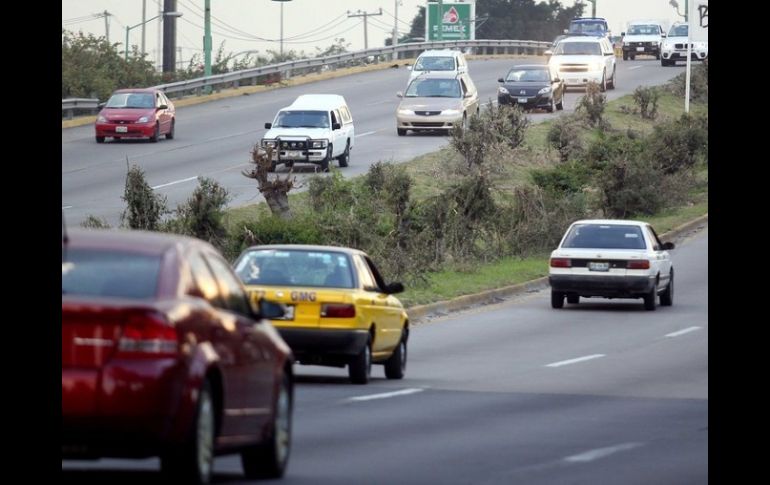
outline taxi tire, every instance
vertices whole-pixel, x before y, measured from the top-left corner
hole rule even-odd
[[[171,125],[170,131],[167,133],[166,133],[165,137],[167,140],[174,139],[175,133],[175,120],[172,120]]]
[[[156,123],[155,128],[153,134],[150,138],[150,142],[155,143],[157,143],[159,139],[160,133],[160,129],[159,124]]]
[[[288,374],[284,372],[279,393],[276,397],[275,411],[269,437],[267,443],[248,447],[241,452],[241,460],[244,474],[248,479],[271,478],[280,478],[284,475],[289,459],[291,447],[291,431],[293,399],[292,383]]]
[[[656,282],[651,291],[643,297],[644,305],[644,309],[647,311],[653,311],[656,309],[657,291],[657,284]]]
[[[330,144],[328,147],[327,152],[327,156],[322,160],[320,165],[321,167],[321,171],[324,172],[329,172],[329,163],[332,157],[333,150],[333,146]]]
[[[161,457],[161,468],[162,472],[177,481],[194,484],[209,484],[212,475],[214,462],[214,454],[215,428],[216,424],[214,403],[212,396],[210,383],[206,380],[200,389],[195,415],[195,419],[188,438],[182,448],[171,452]]]
[[[402,379],[405,374],[407,362],[407,343],[406,339],[402,337],[399,343],[391,356],[384,364],[385,375],[387,379]]]
[[[348,167],[350,158],[350,142],[348,139],[346,146],[346,148],[342,155],[341,154],[339,158],[338,157],[339,167],[345,168],[343,167]]]
[[[370,378],[372,361],[371,360],[371,354],[370,343],[368,340],[362,351],[349,362],[348,367],[349,378],[353,384],[367,384]]]
[[[670,274],[669,283],[665,291],[660,294],[660,302],[661,306],[673,306],[674,290],[674,274],[672,269]]]

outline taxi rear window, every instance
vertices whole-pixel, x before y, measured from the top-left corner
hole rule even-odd
[[[347,254],[331,251],[285,250],[266,249],[250,251],[242,255],[235,264],[235,271],[245,284],[250,285],[285,286],[301,286],[339,288],[354,288],[354,282],[350,259]]]
[[[637,226],[627,225],[589,224],[580,224],[572,227],[564,240],[562,248],[612,249],[645,249],[646,245],[642,233],[641,228]]]

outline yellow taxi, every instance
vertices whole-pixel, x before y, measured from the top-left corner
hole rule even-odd
[[[243,251],[234,264],[236,271],[254,300],[265,299],[285,304],[286,312],[282,318],[272,322],[294,353],[297,362],[302,364],[341,367],[347,366],[351,382],[364,385],[369,381],[372,363],[383,364],[387,379],[401,379],[405,375],[409,329],[408,316],[400,301],[392,295],[403,291],[403,284],[395,282],[387,284],[368,255],[359,250],[332,246],[292,245],[256,245]]]

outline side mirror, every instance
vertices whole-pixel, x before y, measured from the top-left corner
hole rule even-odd
[[[168,107],[166,104],[162,104],[156,109],[160,110],[164,110],[169,108]]]
[[[549,49],[549,50],[544,51],[544,56],[552,56],[553,52],[553,51]]]
[[[341,124],[339,123],[333,123],[332,125],[332,129],[334,130],[338,130],[341,129]]]
[[[469,98],[473,97],[473,93],[469,92],[466,92],[463,97],[465,98]]]
[[[406,66],[407,70],[411,71],[414,68],[410,65],[408,65]]]
[[[272,123],[265,123],[264,125],[265,129],[271,129],[272,125]]]
[[[502,83],[504,83],[504,79],[503,78],[499,78],[497,81],[497,82]]]
[[[663,242],[662,249],[665,250],[671,250],[675,249],[675,244],[672,242],[665,242],[664,244]]]
[[[554,77],[553,80],[554,83],[558,83],[561,82],[561,79],[557,77]]]
[[[625,32],[621,32],[621,36],[625,36],[627,34]]]
[[[404,287],[402,283],[399,282],[396,282],[388,284],[384,290],[385,293],[389,294],[393,294],[400,293],[404,291]]]
[[[396,96],[399,98],[403,98],[403,93],[400,91],[396,93]]]
[[[260,299],[258,304],[259,316],[266,319],[275,319],[282,318],[286,313],[284,305],[264,299]]]
[[[106,102],[100,102],[102,103],[98,103],[97,107],[100,109],[104,108],[106,106]]]
[[[661,37],[664,38],[668,35],[665,33],[661,33]]]
[[[564,34],[568,34],[569,32],[569,30],[568,29],[564,29],[563,32]]]

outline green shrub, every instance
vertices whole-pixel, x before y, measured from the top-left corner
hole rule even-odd
[[[124,193],[122,198],[128,205],[121,215],[121,221],[130,229],[153,230],[159,230],[162,217],[169,212],[167,208],[167,200],[165,196],[155,193],[146,181],[143,170],[137,165],[132,165],[127,172]]]
[[[565,162],[570,159],[579,158],[583,150],[583,143],[580,135],[581,131],[579,119],[573,115],[563,115],[552,122],[547,135],[547,141],[550,146],[558,150],[561,162]]]
[[[705,160],[708,154],[708,116],[695,116],[683,114],[679,119],[656,125],[652,133],[647,140],[646,154],[648,158],[660,164],[666,174],[670,174],[691,168],[700,160]]]
[[[111,227],[109,223],[105,219],[89,214],[85,220],[79,225],[84,228],[95,229],[110,229]]]
[[[606,107],[606,97],[601,93],[599,85],[594,82],[589,82],[586,88],[586,94],[579,99],[576,109],[576,111],[585,115],[589,123],[594,126],[602,126],[603,114]]]
[[[226,231],[223,221],[225,208],[230,198],[226,189],[214,180],[205,177],[199,179],[199,183],[192,195],[184,204],[180,205],[177,209],[181,231],[177,231],[209,242],[219,248],[223,247]]]
[[[633,97],[634,101],[639,107],[642,118],[647,119],[655,119],[657,115],[657,105],[660,94],[657,89],[653,87],[639,86],[634,90]]]

